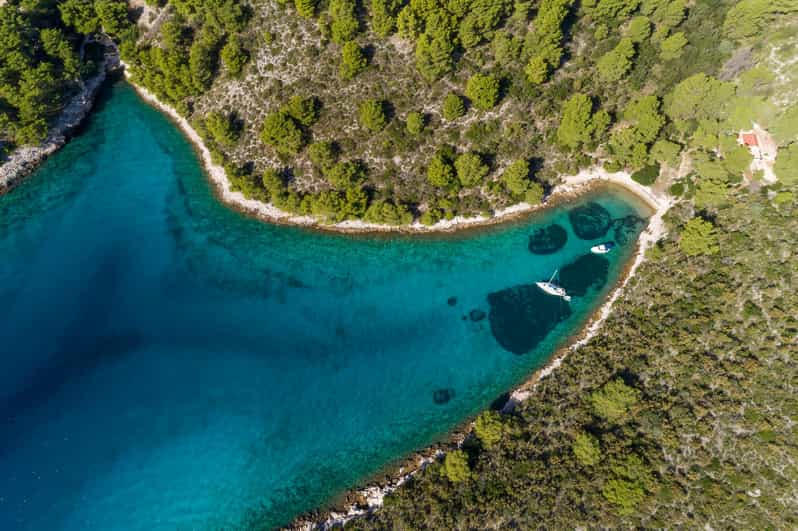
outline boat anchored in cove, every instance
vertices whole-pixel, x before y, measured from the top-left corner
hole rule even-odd
[[[594,254],[606,254],[610,252],[615,246],[614,242],[607,242],[591,247],[590,251]]]
[[[571,300],[571,296],[567,294],[566,290],[554,282],[555,277],[558,275],[558,270],[555,271],[549,281],[542,281],[536,282],[537,286],[546,293],[550,295],[560,297],[567,302]]]

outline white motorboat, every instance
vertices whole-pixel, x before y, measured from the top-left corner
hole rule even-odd
[[[555,271],[551,278],[547,281],[542,281],[536,282],[536,285],[547,294],[563,298],[566,302],[571,300],[571,296],[568,295],[565,289],[553,282],[558,273],[558,270]]]
[[[590,252],[596,254],[606,254],[610,252],[616,245],[612,242],[607,242],[591,247]]]

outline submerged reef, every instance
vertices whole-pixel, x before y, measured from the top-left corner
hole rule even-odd
[[[568,216],[574,232],[580,239],[587,240],[593,240],[604,236],[608,231],[612,223],[612,218],[610,213],[604,208],[596,202],[589,202],[586,204],[575,208],[569,212]]]
[[[610,263],[607,259],[602,256],[590,253],[582,256],[573,262],[563,267],[560,272],[560,285],[565,288],[568,293],[574,296],[584,296],[591,287],[600,288],[606,284],[608,278]]]
[[[567,232],[563,227],[558,224],[554,224],[535,230],[529,238],[529,242],[528,246],[531,253],[540,255],[551,254],[561,249],[566,244],[568,237]]]
[[[488,301],[490,305],[489,320],[492,334],[498,343],[506,350],[515,354],[524,354],[536,347],[557,324],[572,314],[569,305],[557,297],[548,296],[533,284],[524,284],[489,294]]]

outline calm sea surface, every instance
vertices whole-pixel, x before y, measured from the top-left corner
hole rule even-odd
[[[265,224],[229,210],[215,199],[190,146],[169,121],[140,101],[128,85],[112,86],[84,132],[0,202],[0,530],[114,530],[231,529],[284,524],[412,450],[426,445],[490,403],[541,364],[600,304],[632,253],[647,211],[630,196],[609,188],[517,224],[449,238],[367,237],[334,236]],[[532,283],[550,275],[560,267],[561,281],[575,296],[570,305],[541,293]],[[589,246],[609,239],[619,244],[613,253],[601,258],[588,253]]]

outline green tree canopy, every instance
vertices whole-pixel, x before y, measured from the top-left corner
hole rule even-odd
[[[363,102],[359,108],[359,119],[362,126],[369,130],[374,132],[382,130],[387,124],[388,120],[386,115],[383,101],[374,99],[370,99]]]
[[[406,128],[409,133],[413,135],[419,135],[423,130],[425,126],[425,118],[423,114],[419,112],[409,112],[406,119]]]
[[[286,186],[284,180],[274,168],[267,168],[262,175],[262,184],[264,189],[268,192],[271,199],[273,201],[278,197],[282,195],[286,192]]]
[[[119,0],[95,0],[94,5],[99,23],[103,30],[109,34],[118,35],[127,28],[130,24],[128,17],[128,7],[127,2]]]
[[[206,129],[216,143],[223,146],[232,146],[238,140],[239,132],[234,124],[231,116],[217,111],[213,111],[206,115],[204,124]]]
[[[684,32],[676,32],[660,42],[660,57],[664,60],[668,61],[678,59],[682,54],[683,48],[689,43],[685,36]]]
[[[695,193],[693,199],[696,206],[700,208],[717,208],[726,202],[728,193],[728,186],[725,179],[728,177],[724,170],[724,179],[711,177],[705,178],[701,178],[696,185]],[[722,167],[719,163],[717,167]]]
[[[525,160],[518,160],[509,165],[502,174],[501,179],[509,191],[516,196],[521,196],[525,194],[531,183],[529,179],[530,169],[529,163]]]
[[[594,131],[594,125],[592,121],[592,113],[593,103],[590,97],[584,94],[577,94],[574,95],[564,103],[563,108],[561,121],[557,133],[558,142],[562,145],[569,148],[574,149],[583,144],[590,142]]]
[[[635,509],[645,498],[645,492],[642,486],[638,483],[622,479],[609,479],[602,488],[602,494],[606,500],[616,506],[619,514],[624,515],[631,514]]]
[[[572,450],[575,456],[580,463],[585,466],[592,466],[600,462],[602,455],[598,440],[593,436],[587,433],[582,432],[576,436],[572,445]]]
[[[782,145],[786,145],[798,139],[798,104],[793,104],[780,114],[771,127],[771,132],[778,142]],[[750,120],[745,127],[746,128],[750,127]]]
[[[189,67],[194,87],[196,91],[200,93],[210,88],[216,72],[218,54],[219,38],[211,31],[203,31],[193,40],[189,53]]]
[[[684,20],[687,2],[687,0],[643,0],[641,4],[641,11],[645,16],[650,16],[653,22],[666,30],[677,26]]]
[[[660,112],[660,102],[658,97],[653,95],[640,97],[630,102],[623,111],[623,118],[632,123],[639,136],[639,140],[644,143],[650,143],[654,141],[665,123],[665,118]]]
[[[371,0],[371,8],[370,12],[371,18],[371,25],[375,34],[381,37],[386,37],[395,31],[396,27],[396,19],[399,11],[404,3],[400,0]],[[392,208],[394,206],[389,204]]]
[[[72,27],[78,32],[84,34],[89,34],[94,33],[100,29],[100,22],[93,2],[85,0],[65,0],[58,5],[61,14],[61,18],[65,24]]]
[[[452,92],[450,92],[445,98],[443,103],[442,110],[443,118],[449,121],[455,120],[461,117],[465,114],[465,104],[462,98],[458,95]]]
[[[343,161],[335,164],[325,172],[325,177],[332,186],[340,190],[344,190],[359,185],[365,178],[365,169],[362,164],[352,161]]]
[[[545,59],[539,56],[534,56],[529,61],[526,66],[524,71],[528,82],[534,85],[538,85],[544,83],[548,78],[551,69]]]
[[[673,168],[678,166],[679,162],[679,155],[681,151],[681,146],[673,142],[666,140],[658,140],[651,146],[650,155],[651,160],[668,165]]]
[[[379,200],[371,203],[366,211],[364,215],[364,220],[373,223],[382,223],[390,225],[395,225],[410,224],[413,220],[413,214],[403,205],[396,205],[390,202],[383,200]]]
[[[492,49],[495,60],[500,64],[510,66],[516,63],[520,57],[523,45],[523,41],[508,31],[502,30],[496,31],[492,43]]]
[[[600,58],[597,63],[597,71],[602,81],[609,83],[618,81],[623,78],[632,66],[632,59],[635,54],[635,47],[633,41],[629,38],[623,38],[615,48]]]
[[[325,172],[335,164],[337,160],[337,152],[333,144],[327,141],[320,141],[312,143],[308,148],[308,155],[313,165]]]
[[[591,393],[589,400],[594,414],[599,417],[610,423],[617,423],[625,419],[629,414],[633,406],[638,402],[640,394],[638,390],[625,384],[622,379],[618,378],[608,382],[599,389]]]
[[[305,139],[301,130],[295,121],[285,112],[281,111],[279,112],[271,113],[265,118],[261,132],[261,140],[267,145],[272,147],[279,153],[285,155],[295,155],[305,146]]]
[[[244,67],[249,59],[249,54],[244,48],[238,35],[232,35],[222,49],[220,56],[227,70],[232,76],[237,77],[242,73]]]
[[[698,73],[677,84],[674,88],[665,98],[664,112],[674,121],[681,121],[705,119],[719,119],[725,116],[725,109],[735,93],[735,88],[733,84],[720,81],[703,73]]]
[[[441,188],[450,188],[456,184],[454,169],[451,163],[444,157],[439,154],[432,158],[427,168],[427,177],[429,182],[434,186]]]
[[[647,146],[641,139],[641,135],[634,126],[628,126],[620,128],[614,130],[608,144],[609,149],[617,162],[625,166],[629,166],[635,168],[639,168],[648,162],[648,150]]]
[[[791,0],[741,0],[732,7],[727,13],[723,28],[726,35],[733,39],[743,39],[759,35],[765,28],[774,15],[798,12],[798,3]]]
[[[614,19],[612,18],[622,19],[634,12],[640,4],[640,0],[595,0],[587,5],[593,5],[593,12],[596,17],[604,19]]]
[[[468,460],[467,454],[461,450],[455,450],[446,454],[444,461],[444,472],[447,478],[453,483],[457,483],[469,480],[472,475]]]
[[[360,29],[360,25],[356,15],[356,5],[354,0],[330,0],[329,5],[329,15],[332,21],[331,28],[332,40],[339,45],[353,39]]]
[[[282,110],[294,119],[298,123],[306,127],[312,126],[319,119],[319,100],[315,97],[306,97],[295,95],[289,99],[288,103]]]
[[[339,69],[339,74],[342,79],[346,80],[350,80],[366,69],[368,62],[365,54],[360,46],[354,41],[348,41],[341,47],[341,63]]]
[[[505,428],[503,420],[501,416],[498,412],[491,410],[487,410],[479,415],[475,422],[474,430],[477,437],[486,448],[490,448],[500,441],[503,435]]]
[[[680,234],[679,245],[682,251],[688,256],[709,255],[716,254],[719,250],[715,229],[712,223],[701,218],[696,217],[687,222]]]
[[[311,18],[315,15],[315,11],[317,6],[316,0],[295,0],[295,7],[299,15],[306,18]]]
[[[489,168],[478,154],[472,153],[464,153],[456,158],[455,162],[455,166],[457,177],[463,187],[471,187],[481,183],[485,177],[489,172]]]
[[[532,181],[529,185],[524,195],[524,201],[531,205],[535,205],[540,204],[543,200],[544,195],[544,191],[543,187],[540,183]]]
[[[631,19],[626,30],[626,35],[633,43],[642,43],[651,35],[651,23],[647,16],[638,16]]]
[[[454,44],[450,37],[445,34],[431,36],[425,33],[420,35],[416,43],[415,55],[417,68],[424,78],[430,81],[436,80],[448,73],[453,69],[453,62],[452,55],[455,49]]]
[[[546,81],[551,71],[559,67],[562,59],[563,52],[562,43],[563,38],[562,25],[575,1],[571,0],[542,0],[539,5],[536,16],[532,25],[533,31],[528,32],[524,40],[524,54],[529,58],[525,72],[528,81],[533,84],[540,84]]]
[[[477,109],[484,110],[488,110],[494,107],[499,99],[499,80],[490,75],[475,74],[468,80],[465,93]]]

